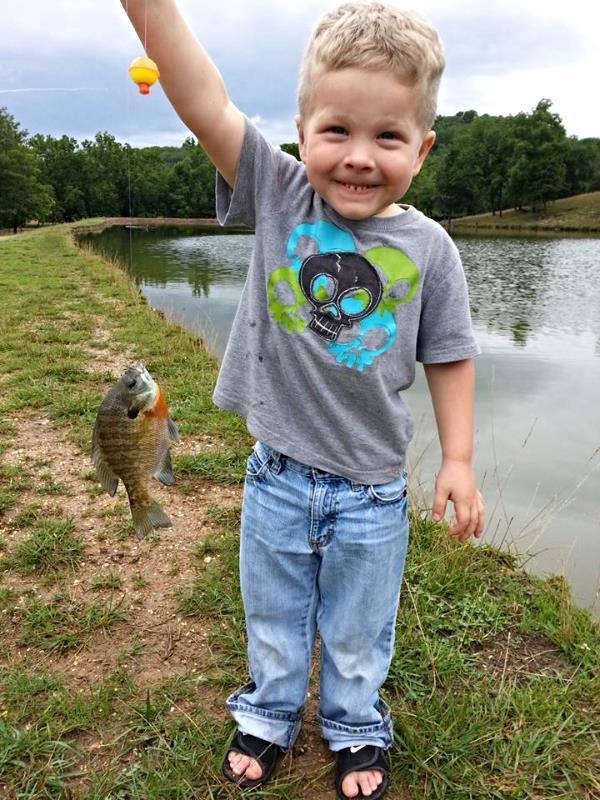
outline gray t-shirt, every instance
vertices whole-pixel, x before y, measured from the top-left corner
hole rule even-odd
[[[366,484],[388,483],[402,472],[412,431],[412,419],[401,393],[414,382],[416,360],[426,363],[450,362],[476,356],[479,350],[472,331],[465,278],[456,247],[443,228],[412,207],[393,217],[373,217],[359,221],[347,220],[326,204],[307,181],[304,164],[268,143],[248,119],[233,191],[219,175],[217,179],[217,216],[222,225],[244,223],[256,229],[255,245],[247,278],[225,352],[214,395],[215,404],[246,417],[249,432],[269,446],[305,464]]]

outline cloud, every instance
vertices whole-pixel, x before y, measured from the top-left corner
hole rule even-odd
[[[50,4],[34,0],[20,0],[3,19],[3,44],[0,56],[0,90],[41,89],[45,90],[0,93],[0,101],[29,131],[86,138],[101,130],[111,130],[119,139],[148,144],[154,141],[179,141],[185,130],[158,86],[148,98],[140,98],[129,80],[126,67],[143,50],[118,0],[56,0]],[[568,4],[552,5],[543,0],[487,0],[483,9],[479,0],[421,0],[419,10],[436,24],[445,43],[448,65],[442,88],[439,109],[448,114],[473,107],[481,113],[514,113],[532,108],[542,96],[554,100],[554,110],[564,116],[569,133],[600,136],[600,112],[590,100],[596,93],[595,81],[600,69],[596,32],[600,26],[600,4],[571,0]],[[337,3],[329,0],[231,0],[226,4],[212,0],[179,0],[182,12],[220,68],[234,102],[249,116],[260,115],[265,132],[273,142],[293,139],[297,72],[307,38],[319,15]],[[99,91],[44,91],[48,89],[76,89],[87,86]],[[397,0],[399,6],[414,4]]]
[[[446,47],[449,73],[455,78],[468,78],[473,75],[506,76],[513,72],[522,72],[529,67],[542,68],[555,65],[559,62],[564,65],[573,63],[581,56],[582,38],[578,31],[563,20],[540,19],[526,9],[520,12],[512,11],[497,13],[484,7],[474,15],[457,15],[443,21],[443,31]]]

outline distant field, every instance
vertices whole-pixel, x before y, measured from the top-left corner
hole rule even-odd
[[[527,210],[508,210],[503,212],[502,216],[489,213],[464,217],[452,221],[452,230],[456,232],[462,231],[469,232],[482,229],[511,230],[583,232],[591,232],[600,233],[600,191],[559,199],[548,203],[546,211],[541,210],[534,212]]]

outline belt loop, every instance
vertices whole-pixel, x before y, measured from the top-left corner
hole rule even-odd
[[[279,452],[271,449],[271,472],[276,475],[280,472],[283,466],[282,461],[282,454]]]

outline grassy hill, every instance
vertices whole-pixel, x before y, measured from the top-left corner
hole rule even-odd
[[[546,211],[517,210],[513,209],[502,212],[502,216],[489,213],[464,217],[452,221],[452,231],[470,233],[492,230],[498,231],[549,232],[567,232],[600,233],[600,192],[593,192],[559,199],[548,203]]]

